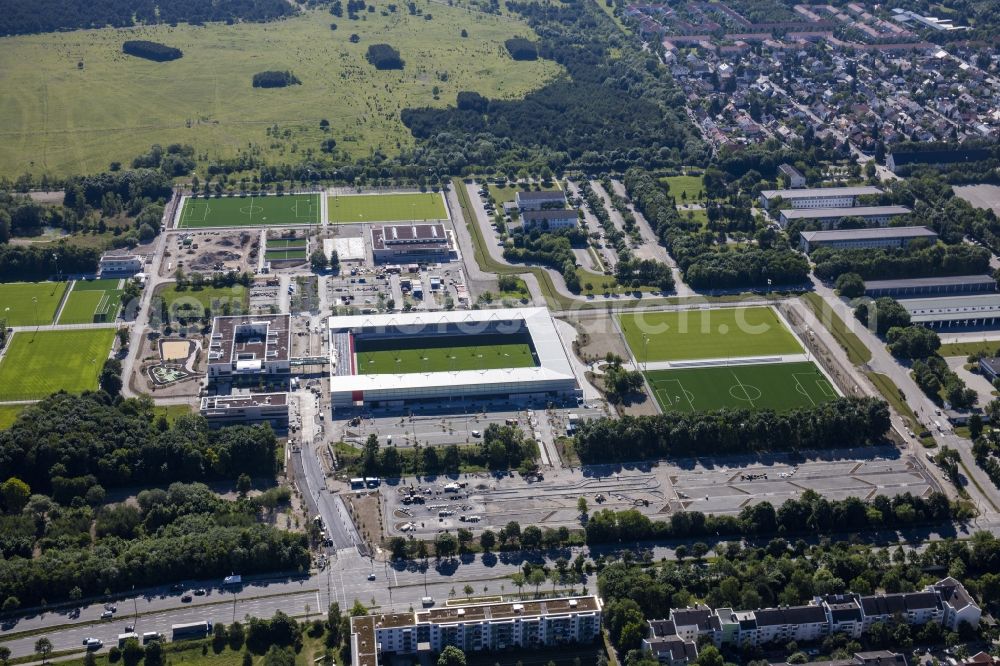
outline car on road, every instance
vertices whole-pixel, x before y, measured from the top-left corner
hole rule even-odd
[[[94,638],[88,638],[83,641],[83,645],[85,646],[88,651],[95,650],[99,650],[103,647],[103,643],[101,640]]]
[[[113,618],[114,614],[113,611],[109,610],[104,610],[101,615],[101,619],[109,619]]]
[[[199,588],[194,591],[194,595],[197,596],[203,596],[207,593],[205,589],[203,588]]]
[[[473,430],[472,429],[471,434],[474,438],[478,438],[481,437],[481,432],[478,430]]]
[[[370,573],[367,578],[369,581],[373,581],[376,580],[376,576],[374,573]]]
[[[181,601],[185,603],[188,603],[192,601],[192,595],[190,594],[186,594],[181,597]]]

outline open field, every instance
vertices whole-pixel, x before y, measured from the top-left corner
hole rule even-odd
[[[157,292],[154,298],[160,298],[165,306],[172,312],[179,312],[179,308],[186,310],[201,309],[206,311],[210,310],[216,314],[221,314],[225,305],[229,303],[233,314],[247,311],[249,297],[247,289],[241,285],[217,288],[213,287],[207,287],[197,290],[190,288],[178,291],[175,285],[171,284]]]
[[[364,20],[336,19],[324,7],[276,22],[166,26],[78,31],[0,38],[0,62],[9,63],[0,76],[5,93],[0,99],[0,174],[14,178],[27,171],[62,176],[106,170],[113,160],[126,164],[156,143],[166,146],[172,143],[191,144],[211,161],[249,151],[268,163],[298,161],[292,151],[317,150],[324,139],[335,138],[338,149],[357,159],[379,148],[392,155],[413,145],[413,138],[399,119],[400,108],[454,105],[458,91],[475,91],[492,98],[519,98],[557,75],[562,69],[550,60],[516,62],[507,55],[502,42],[514,34],[535,40],[533,30],[504,11],[501,16],[469,11],[461,3],[433,5],[433,20],[406,11],[362,13]],[[127,39],[149,39],[181,49],[184,57],[165,64],[122,55],[121,44]],[[368,45],[379,42],[391,43],[405,60],[405,70],[377,71],[364,60]],[[262,70],[292,70],[303,84],[283,89],[252,88],[252,75]],[[321,118],[330,121],[329,133],[319,127]],[[356,44],[348,40],[352,32],[360,37]],[[264,133],[277,125],[277,137]],[[330,30],[331,19],[339,23],[339,30]],[[467,29],[469,37],[461,40],[459,30]]]
[[[241,227],[267,225],[304,225],[320,224],[320,202],[318,194],[294,194],[278,196],[243,196],[230,198],[186,199],[178,225],[182,228],[218,227]]]
[[[9,428],[16,420],[26,407],[27,405],[19,404],[17,405],[0,405],[0,430]]]
[[[109,322],[115,319],[121,304],[122,290],[118,289],[120,281],[116,279],[109,280],[77,281],[67,299],[59,318],[58,324],[70,324],[91,323],[97,321]],[[94,318],[99,310],[103,313],[103,317]]]
[[[996,356],[1000,350],[1000,340],[987,341],[979,340],[971,340],[962,342],[942,344],[938,351],[939,354],[944,357],[951,356],[961,356],[966,357],[972,354],[984,352],[991,356]]]
[[[6,319],[8,326],[30,326],[51,324],[59,304],[68,285],[66,282],[42,282],[38,283],[0,283],[0,319]]]
[[[724,358],[794,354],[803,352],[800,345],[771,307],[759,307],[663,312],[636,312],[619,315],[619,322],[631,351],[638,361],[666,361],[690,359]]]
[[[675,198],[678,203],[686,201],[689,202],[699,200],[703,198],[703,189],[704,185],[702,176],[671,176],[660,179],[660,182],[668,186],[670,194]]]
[[[39,399],[60,390],[75,392],[96,389],[98,376],[111,348],[115,333],[113,328],[47,331],[24,331],[15,333],[0,364],[0,400],[18,400]]]
[[[538,365],[530,344],[522,336],[506,335],[485,335],[481,336],[443,336],[417,340],[383,340],[361,341],[357,344],[357,374],[387,374],[531,367]],[[397,348],[404,345],[404,349]]]
[[[729,408],[772,409],[778,411],[801,407],[809,407],[837,398],[837,392],[812,362],[713,367],[650,371],[645,374],[656,399],[664,411],[696,412]]]
[[[441,193],[434,192],[423,193],[384,194],[370,195],[346,195],[330,196],[328,200],[329,222],[336,224],[344,224],[370,222],[382,222],[448,219]]]
[[[517,191],[526,191],[526,189],[519,184],[508,184],[504,186],[491,183],[487,187],[490,194],[499,207],[505,203],[514,202]],[[542,185],[537,187],[538,190],[545,191],[554,191],[560,189],[555,183],[547,186]],[[537,184],[532,184],[530,189],[534,192]]]

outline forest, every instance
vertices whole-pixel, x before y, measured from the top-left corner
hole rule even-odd
[[[840,398],[817,406],[778,413],[771,411],[725,410],[687,414],[674,412],[653,416],[625,417],[615,420],[605,418],[585,421],[578,432],[575,442],[576,451],[583,463],[612,463],[698,455],[709,450],[718,455],[856,447],[871,445],[882,441],[889,427],[889,410],[884,402],[874,398]]]
[[[0,36],[72,30],[85,28],[128,27],[140,24],[172,24],[183,22],[198,24],[213,21],[268,21],[294,14],[297,10],[285,0],[212,0],[208,2],[197,0],[172,0],[166,3],[153,0],[106,0],[102,2],[90,2],[86,0],[7,0],[0,15]]]
[[[275,471],[276,436],[267,426],[233,426],[211,431],[204,418],[197,415],[181,416],[170,426],[163,418],[154,418],[152,400],[146,396],[114,402],[104,391],[79,395],[55,394],[26,409],[9,429],[0,431],[0,478],[18,476],[36,492],[51,494],[58,503],[71,503],[75,497],[84,497],[93,486],[108,488],[148,485],[178,480],[234,479],[242,473],[271,477]]]

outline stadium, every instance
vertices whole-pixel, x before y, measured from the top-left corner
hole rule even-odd
[[[412,313],[331,317],[329,321],[331,356],[331,400],[334,408],[368,407],[394,407],[426,401],[438,404],[483,398],[552,400],[574,397],[579,392],[576,379],[551,317],[545,307],[454,312]]]

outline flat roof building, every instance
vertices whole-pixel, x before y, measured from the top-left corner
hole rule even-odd
[[[871,228],[822,231],[804,231],[800,233],[800,249],[807,254],[818,247],[829,247],[839,249],[863,249],[900,248],[913,241],[921,239],[936,241],[937,233],[921,226],[909,227]]]
[[[287,393],[260,393],[254,394],[203,397],[200,406],[200,412],[208,421],[210,426],[217,427],[235,424],[250,424],[269,423],[273,428],[287,428],[289,412]]]
[[[561,209],[566,207],[566,199],[565,194],[562,190],[540,191],[526,191],[518,190],[515,195],[515,203],[519,211],[523,212],[528,211],[535,211],[548,208]]]
[[[138,273],[142,272],[144,265],[144,257],[125,250],[112,250],[103,254],[100,258],[99,263],[98,274],[100,278],[131,277]]]
[[[545,209],[543,210],[531,210],[521,213],[521,219],[524,229],[528,230],[536,226],[552,229],[573,228],[579,225],[578,212],[574,209]]]
[[[883,296],[890,296],[900,298],[908,298],[944,294],[967,294],[993,292],[997,291],[997,282],[991,275],[967,275],[961,276],[936,277],[890,280],[874,280],[865,282],[865,294],[870,297],[875,298]]]
[[[275,375],[290,372],[290,355],[291,341],[290,314],[274,315],[249,315],[221,316],[214,319],[208,351],[208,378],[212,380],[226,377]]]
[[[410,655],[426,651],[438,653],[452,644],[465,652],[500,651],[515,648],[527,649],[591,643],[600,637],[602,609],[600,599],[592,595],[532,601],[474,604],[413,612],[385,613],[351,618],[352,666],[377,666],[382,659],[395,655]]]
[[[374,258],[377,263],[432,262],[445,262],[450,260],[454,245],[453,239],[443,224],[406,224],[402,225],[381,225],[371,227],[371,241]]]
[[[859,196],[876,195],[883,193],[881,189],[873,186],[853,186],[849,187],[813,188],[768,190],[762,190],[760,194],[760,204],[769,211],[776,200],[788,201],[793,209],[826,208],[841,208],[855,206]]]
[[[931,328],[972,328],[995,327],[1000,325],[1000,294],[994,293],[976,295],[902,300],[900,302],[910,314],[912,323],[924,325]]]
[[[892,205],[893,206],[858,206],[842,208],[808,209],[782,209],[779,214],[779,222],[782,227],[787,227],[790,223],[798,221],[817,222],[821,224],[825,230],[835,225],[845,218],[859,218],[870,224],[875,224],[885,227],[894,218],[910,214],[912,212],[908,207]]]

